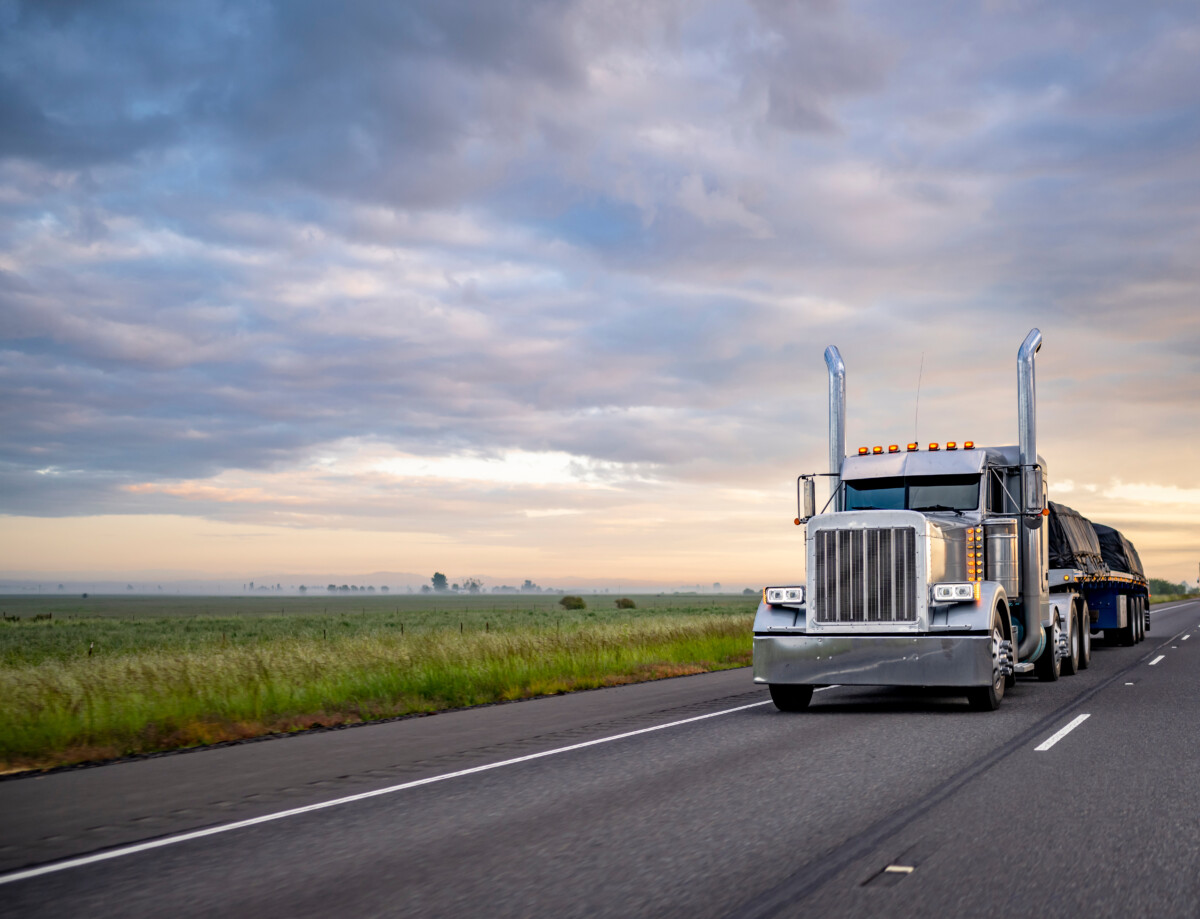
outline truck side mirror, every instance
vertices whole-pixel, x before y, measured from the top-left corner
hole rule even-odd
[[[806,478],[803,483],[803,508],[802,519],[807,520],[815,515],[815,480],[812,478]]]

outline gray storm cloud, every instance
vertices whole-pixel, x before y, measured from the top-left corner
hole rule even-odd
[[[1197,418],[1200,268],[1200,17],[1187,5],[1090,4],[680,3],[449,2],[383,3],[9,3],[0,8],[0,513],[46,516],[167,511],[246,520],[262,510],[251,489],[218,500],[176,485],[306,468],[330,446],[358,439],[409,456],[557,453],[654,470],[655,480],[765,488],[822,457],[823,345],[836,340],[852,365],[852,436],[905,439],[913,427],[916,366],[924,354],[923,401],[981,439],[1012,439],[1011,355],[1028,326],[1044,328],[1042,441],[1061,450],[1074,479],[1200,486]],[[435,517],[463,486],[432,496],[427,482],[418,494],[391,485],[367,499],[299,494],[307,513],[372,517],[383,502]],[[1099,414],[1122,420],[1124,444],[1087,448],[1076,419]],[[475,495],[503,510],[528,506],[530,495]],[[964,436],[927,423],[921,437]]]

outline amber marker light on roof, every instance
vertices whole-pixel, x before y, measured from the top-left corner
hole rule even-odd
[[[946,443],[946,450],[953,450],[957,449],[957,442],[950,441]]]
[[[965,441],[963,445],[964,449],[973,449],[975,445],[973,441]]]
[[[877,445],[872,448],[872,453],[877,455],[882,454],[883,450],[882,446]]]
[[[899,451],[899,445],[889,445],[888,450],[889,453],[895,453]]]
[[[936,451],[940,448],[938,443],[930,443],[928,449],[932,451]]]
[[[914,442],[907,445],[907,450],[910,452],[914,452],[919,450],[919,444]]]
[[[861,447],[857,449],[859,455],[865,455],[869,453],[868,447]]]

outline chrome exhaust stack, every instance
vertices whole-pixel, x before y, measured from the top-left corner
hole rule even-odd
[[[845,455],[845,366],[837,347],[832,345],[825,350],[824,357],[828,369],[829,379],[829,453],[832,488],[831,495],[836,497],[832,506],[835,511],[841,510],[841,500],[836,498],[840,483],[840,474]]]
[[[1034,468],[1037,464],[1035,356],[1042,344],[1040,329],[1033,328],[1027,335],[1018,352],[1018,401],[1019,449],[1022,513],[1027,512],[1031,503],[1041,504],[1041,477],[1034,474]],[[1021,569],[1023,637],[1018,650],[1018,659],[1028,659],[1036,652],[1042,640],[1042,609],[1044,602],[1041,551],[1043,537],[1041,516],[1034,521],[1025,516],[1025,525],[1020,527],[1022,552]],[[1057,653],[1055,648],[1046,648],[1043,653]],[[1036,491],[1036,502],[1031,502]]]

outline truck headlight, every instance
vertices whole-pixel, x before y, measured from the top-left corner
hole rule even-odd
[[[804,602],[804,587],[771,587],[764,590],[765,602],[769,605],[797,604]]]
[[[971,583],[940,583],[933,586],[933,597],[935,601],[949,602],[958,601],[969,601],[975,599],[975,585]]]

